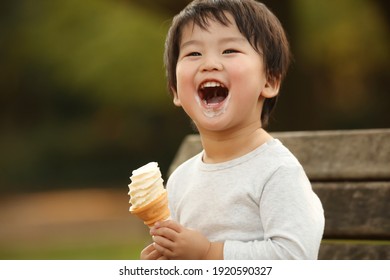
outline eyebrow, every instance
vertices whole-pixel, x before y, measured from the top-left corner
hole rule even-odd
[[[241,43],[247,41],[245,37],[226,37],[219,40],[219,43],[227,43],[234,42]],[[189,40],[180,45],[180,49],[181,49],[187,46],[192,45],[200,45],[202,44],[200,40]]]

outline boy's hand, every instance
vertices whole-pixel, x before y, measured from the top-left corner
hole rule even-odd
[[[154,244],[150,244],[142,250],[140,257],[141,260],[167,260],[167,258],[166,257],[162,255],[155,249]]]
[[[154,244],[154,248],[162,255],[169,259],[206,259],[211,246],[210,241],[203,235],[199,232],[188,229],[171,220],[159,222],[150,230],[150,234],[153,236]]]

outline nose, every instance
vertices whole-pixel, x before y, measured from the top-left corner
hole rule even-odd
[[[223,69],[223,64],[214,56],[205,56],[200,70],[203,72],[212,71],[219,71]]]

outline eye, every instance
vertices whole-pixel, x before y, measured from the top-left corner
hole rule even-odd
[[[191,52],[186,55],[187,56],[201,56],[201,53],[197,52]]]
[[[223,53],[223,54],[227,54],[238,53],[238,51],[234,49],[226,49],[228,50],[224,50]]]

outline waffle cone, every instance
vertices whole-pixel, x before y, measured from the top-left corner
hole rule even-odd
[[[136,215],[145,222],[143,223],[149,227],[151,227],[158,221],[169,219],[170,213],[168,206],[168,201],[167,194],[166,190],[163,194],[148,204],[144,206],[136,208],[130,211],[131,213]]]

